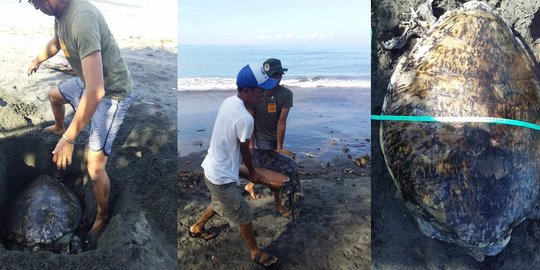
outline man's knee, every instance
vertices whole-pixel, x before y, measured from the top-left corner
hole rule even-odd
[[[107,156],[103,155],[103,151],[95,152],[90,150],[88,154],[87,161],[87,169],[89,174],[93,181],[95,181],[101,176],[106,173],[105,169],[107,160]]]
[[[50,89],[48,93],[48,97],[51,103],[56,105],[60,105],[68,103],[67,102],[61,94],[58,87],[56,86]]]

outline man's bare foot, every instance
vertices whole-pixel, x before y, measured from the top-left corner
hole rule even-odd
[[[218,233],[213,231],[205,230],[203,226],[203,228],[200,228],[195,225],[192,226],[188,228],[188,233],[190,237],[195,238],[199,238],[203,239],[207,241],[212,239],[218,236]]]
[[[261,198],[262,196],[262,194],[260,194],[256,193],[255,188],[254,189],[255,184],[251,182],[249,182],[249,183],[245,185],[245,189],[250,195],[251,199],[255,200]]]
[[[98,215],[95,220],[93,225],[89,232],[85,243],[88,249],[92,249],[96,248],[97,242],[104,228],[106,219],[106,216],[100,216]]]
[[[292,213],[286,208],[282,205],[281,204],[277,204],[276,206],[276,210],[284,217],[288,218],[290,217]]]
[[[41,131],[51,133],[59,135],[61,135],[65,133],[65,131],[64,129],[59,127],[55,125],[51,125],[51,126],[46,127]]]

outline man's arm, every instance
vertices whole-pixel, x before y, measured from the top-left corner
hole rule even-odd
[[[255,127],[251,135],[249,142],[249,149],[254,149],[255,130]],[[252,115],[253,119],[256,119],[256,113],[255,108],[251,109],[247,109],[250,114]]]
[[[248,140],[247,138],[245,142],[240,142],[240,151],[244,164],[247,168],[249,172],[249,180],[254,183],[258,183],[258,176],[253,165],[251,156],[251,152],[249,147],[250,143],[250,142],[249,138]]]
[[[46,45],[39,54],[39,55],[34,58],[29,64],[27,68],[27,74],[30,75],[36,72],[39,67],[41,63],[54,56],[59,52],[61,48],[59,40],[57,35],[55,34],[53,37]]]
[[[63,169],[70,165],[72,160],[73,146],[69,141],[73,142],[79,134],[82,129],[86,126],[94,114],[101,100],[105,94],[102,61],[100,51],[95,51],[82,59],[82,65],[83,75],[85,79],[85,91],[82,97],[77,110],[70,125],[64,134],[65,138],[61,138],[53,152],[53,160],[57,165],[58,168]]]
[[[290,108],[282,108],[278,121],[277,126],[277,150],[282,150],[283,148],[285,134],[286,128],[286,123]]]
[[[94,114],[101,100],[105,94],[102,60],[100,51],[95,51],[81,60],[83,74],[85,81],[85,91],[81,99],[80,103],[72,121],[65,133],[65,134],[69,139],[74,140],[78,136],[80,132],[88,123]]]

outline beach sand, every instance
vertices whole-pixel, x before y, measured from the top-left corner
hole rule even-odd
[[[176,117],[177,113],[176,80],[177,63],[176,42],[171,39],[150,39],[139,36],[118,36],[117,40],[128,65],[134,82],[134,99],[117,137],[107,164],[107,171],[111,180],[109,220],[96,249],[76,254],[56,254],[45,250],[37,253],[6,250],[6,246],[0,242],[0,269],[176,269],[176,210],[173,206],[179,193],[176,183],[177,161]],[[83,222],[76,234],[84,238],[95,217],[95,204],[90,180],[85,170],[83,159],[88,130],[83,131],[77,139],[73,164],[65,171],[59,171],[53,166],[51,152],[59,140],[58,136],[41,133],[43,127],[52,124],[53,119],[46,91],[72,76],[42,66],[34,76],[26,77],[25,67],[52,36],[52,18],[47,27],[14,26],[0,25],[1,52],[0,93],[0,222],[5,209],[18,191],[29,181],[41,174],[49,174],[59,178],[78,195],[83,205]],[[60,63],[65,62],[60,53],[48,61]],[[68,107],[67,114],[72,115],[72,110]]]
[[[281,269],[370,269],[370,206],[371,202],[369,153],[371,148],[368,111],[370,96],[370,89],[291,89],[294,93],[294,106],[289,114],[285,147],[296,153],[301,170],[301,183],[305,196],[301,211],[295,218],[294,222],[277,214],[270,191],[262,186],[257,188],[265,193],[263,199],[251,200],[245,197],[254,214],[254,227],[258,244],[279,257],[281,261]],[[182,193],[178,202],[178,256],[180,269],[257,269],[250,259],[249,253],[240,236],[238,228],[231,228],[223,218],[216,216],[205,227],[219,231],[220,235],[215,239],[208,241],[190,238],[187,232],[189,226],[195,223],[210,202],[210,194],[204,182],[201,164],[209,144],[214,121],[220,104],[226,97],[234,95],[235,91],[180,91],[179,95],[179,187]],[[361,159],[369,163],[365,166],[358,166]]]
[[[444,242],[429,238],[420,232],[414,220],[410,215],[389,174],[382,156],[379,143],[379,124],[374,120],[372,128],[372,139],[373,143],[372,194],[375,194],[372,206],[373,221],[372,230],[372,263],[373,269],[538,269],[540,265],[540,224],[538,220],[526,220],[514,228],[510,242],[501,253],[493,257],[488,257],[481,263],[465,253],[460,247]],[[372,53],[372,68],[373,72],[372,83],[372,114],[380,114],[383,101],[390,78],[399,57],[412,49],[414,42],[401,51],[391,52],[384,50],[379,41],[388,40],[401,32],[397,30],[398,21],[405,19],[404,12],[410,12],[410,8],[426,1],[384,0],[377,2],[377,7],[373,6],[374,12],[372,18],[375,42]],[[504,0],[500,1],[486,1],[496,7],[499,12],[530,45],[532,41],[530,27],[533,17],[538,10],[540,1],[519,2]]]

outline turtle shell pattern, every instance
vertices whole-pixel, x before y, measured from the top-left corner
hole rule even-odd
[[[65,186],[57,180],[46,175],[43,175],[33,180],[16,198],[7,210],[4,222],[3,230],[6,237],[13,244],[18,245],[20,249],[29,249],[36,245],[46,247],[64,235],[70,233],[74,232],[81,222],[82,210],[78,198]]]
[[[517,126],[483,123],[433,123],[382,121],[380,128],[381,146],[388,170],[423,233],[431,237],[454,243],[487,255],[495,255],[508,243],[512,229],[528,215],[540,199],[539,140],[538,131]],[[441,16],[425,38],[418,41],[410,53],[400,59],[392,76],[382,109],[382,115],[425,116],[469,116],[506,118],[539,124],[540,85],[534,61],[521,42],[517,40],[504,20],[485,3],[473,1],[467,3],[459,10],[450,11]]]

